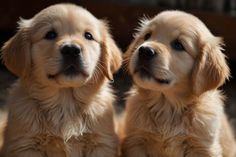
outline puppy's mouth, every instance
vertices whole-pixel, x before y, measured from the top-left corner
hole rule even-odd
[[[138,75],[142,78],[147,78],[155,80],[155,82],[159,83],[160,84],[167,84],[167,85],[171,83],[171,80],[170,79],[162,78],[157,77],[152,74],[151,70],[146,68],[147,67],[141,66],[143,67],[139,67],[135,69],[134,74],[140,74]]]
[[[49,74],[48,77],[50,79],[54,79],[60,75],[64,75],[70,77],[75,77],[81,75],[84,77],[88,77],[89,75],[85,70],[76,65],[72,64],[71,64],[69,65],[68,65],[61,70],[55,74]]]

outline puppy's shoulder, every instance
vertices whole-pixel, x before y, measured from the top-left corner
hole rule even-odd
[[[214,129],[218,128],[222,117],[224,116],[224,97],[221,91],[217,90],[213,90],[205,93],[200,97],[199,98],[194,106],[195,107],[191,110],[194,112],[196,120],[201,121],[201,122],[206,124],[212,127],[207,127],[210,129]]]
[[[93,98],[94,102],[97,103],[95,102],[106,105],[108,104],[112,104],[114,102],[115,98],[114,90],[109,83],[104,83],[101,87],[99,91],[97,93]]]
[[[212,90],[207,92],[206,92],[199,97],[196,102],[198,106],[203,106],[210,107],[208,106],[215,107],[213,106],[218,107],[216,106],[220,107],[223,107],[224,105],[225,96],[224,95],[222,91],[220,90]]]

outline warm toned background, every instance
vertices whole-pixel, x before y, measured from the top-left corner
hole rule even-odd
[[[86,8],[99,18],[104,18],[111,22],[110,23],[112,28],[112,33],[119,46],[125,51],[125,50],[132,39],[132,34],[134,29],[138,22],[138,19],[144,15],[151,17],[163,10],[170,9],[181,9],[192,13],[200,18],[209,28],[215,35],[224,37],[226,45],[226,51],[225,52],[228,57],[229,64],[232,74],[232,78],[222,88],[227,96],[226,105],[226,110],[232,124],[236,127],[236,80],[233,78],[236,77],[236,0],[81,0],[83,1],[75,0],[66,1],[67,2],[71,2],[82,6]],[[66,2],[59,0],[52,0],[48,1],[42,0],[9,0],[0,2],[0,46],[16,32],[17,23],[19,17],[30,18],[42,9],[52,4],[62,2]],[[0,119],[2,113],[7,111],[7,106],[4,105],[7,94],[7,89],[12,83],[17,78],[8,72],[3,65],[0,64]],[[116,74],[114,86],[117,91],[117,94],[119,98],[116,105],[117,111],[121,111],[124,107],[124,94],[129,88],[132,82],[122,70]]]

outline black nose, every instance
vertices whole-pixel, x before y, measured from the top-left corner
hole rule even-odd
[[[141,46],[138,51],[140,51],[138,53],[140,54],[138,54],[140,59],[147,59],[148,60],[152,58],[157,54],[155,50],[150,47]]]
[[[76,45],[71,44],[69,45],[64,45],[61,49],[61,54],[65,57],[78,57],[81,51],[81,48],[80,47]]]

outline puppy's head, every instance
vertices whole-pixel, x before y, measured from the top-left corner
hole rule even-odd
[[[112,79],[112,74],[121,66],[121,54],[119,49],[111,37],[106,22],[103,21],[96,18],[86,10],[78,6],[70,4],[58,4],[49,7],[43,10],[29,20],[20,20],[19,25],[19,29],[15,36],[4,44],[2,57],[4,62],[8,69],[18,76],[23,79],[31,78],[47,84],[56,85],[67,87],[80,86],[90,81],[95,82],[101,79],[105,76],[110,79]]]
[[[220,38],[213,36],[203,23],[199,19],[192,15],[179,11],[166,11],[159,14],[150,20],[146,19],[141,20],[141,25],[137,33],[133,42],[132,42],[124,56],[127,67],[132,76],[135,83],[142,88],[155,91],[166,91],[178,89],[179,90],[190,89],[196,94],[200,94],[208,90],[214,89],[220,86],[229,75],[229,69],[226,63],[224,54],[221,51],[222,42]]]

